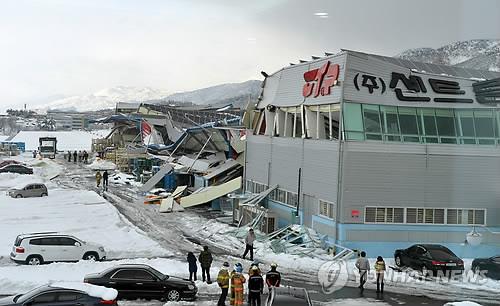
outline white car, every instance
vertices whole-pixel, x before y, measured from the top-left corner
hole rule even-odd
[[[49,262],[75,262],[81,260],[106,260],[106,251],[102,245],[92,243],[88,243],[71,235],[56,233],[58,232],[43,232],[41,233],[36,233],[22,234],[18,235],[16,239],[10,255],[10,259],[15,262],[21,264],[38,265]]]

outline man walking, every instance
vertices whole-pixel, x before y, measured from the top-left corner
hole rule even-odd
[[[205,281],[209,284],[211,283],[210,276],[210,268],[212,261],[212,255],[208,248],[208,246],[204,246],[204,250],[200,253],[199,258],[200,265],[202,269],[202,279],[205,283]]]
[[[100,185],[101,179],[101,174],[99,170],[98,170],[96,174],[96,179],[97,187],[101,186]]]
[[[360,286],[358,286],[359,289],[364,290],[364,283],[365,285],[367,279],[367,275],[370,269],[370,265],[367,259],[366,258],[366,254],[363,250],[360,255],[361,255],[361,257],[357,259],[356,263],[355,264],[359,271],[360,277]]]
[[[106,169],[103,174],[103,187],[107,189],[108,183],[108,173]]]
[[[248,233],[245,236],[245,244],[246,246],[245,251],[242,257],[244,260],[245,258],[247,253],[250,252],[250,260],[253,261],[253,243],[256,237],[256,236],[253,229],[251,228],[250,228]]]
[[[228,266],[229,268],[229,264],[228,262],[224,262],[223,266],[225,266],[219,272],[217,278],[217,282],[222,291],[217,305],[219,306],[223,306],[225,305],[225,301],[228,293],[229,285],[229,273],[227,269]]]
[[[279,287],[281,278],[280,272],[277,271],[277,265],[276,263],[272,263],[271,265],[271,269],[270,271],[266,273],[266,284],[268,285],[268,289],[271,290],[271,287]]]
[[[249,277],[248,290],[249,288],[249,302],[250,306],[256,306],[254,305],[260,306],[261,304],[261,299],[260,297],[263,292],[263,279],[259,272],[259,268],[257,266],[253,266],[252,270],[253,274],[253,275]]]

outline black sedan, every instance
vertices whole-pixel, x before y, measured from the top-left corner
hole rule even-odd
[[[39,287],[25,294],[0,298],[0,305],[4,306],[23,305],[55,305],[72,306],[74,305],[83,306],[113,305],[117,305],[116,300],[107,300],[102,298],[91,296],[86,292],[81,290],[55,286],[51,285],[44,285],[46,286]]]
[[[464,266],[463,260],[456,256],[452,251],[445,247],[440,245],[424,244],[417,244],[405,249],[396,250],[394,256],[396,265],[400,267],[404,266],[421,271],[424,276],[452,276],[458,274],[463,274]]]
[[[170,301],[178,301],[182,299],[196,299],[197,288],[193,282],[188,280],[166,275],[147,265],[138,264],[132,265],[128,264],[124,264],[109,268],[97,274],[90,274],[85,276],[84,282],[116,289],[118,292],[118,299],[154,299]]]
[[[471,267],[472,271],[479,273],[481,271],[483,271],[485,276],[493,279],[500,280],[500,255],[499,255],[488,258],[477,258],[473,260],[472,265]]]
[[[306,289],[302,288],[288,287],[272,287],[272,288],[266,300],[264,305],[267,306],[312,306],[312,304],[308,293]]]
[[[5,166],[0,168],[0,173],[5,172],[17,173],[24,174],[33,174],[33,169],[19,164],[10,164],[9,165],[5,165]]]

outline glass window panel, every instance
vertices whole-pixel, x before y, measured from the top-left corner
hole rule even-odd
[[[401,142],[401,136],[395,136],[389,135],[385,135],[384,138],[385,141],[388,141]]]
[[[388,222],[392,223],[393,221],[393,208],[387,208],[386,211],[387,211],[386,218],[386,222]]]
[[[363,130],[363,125],[361,113],[361,105],[356,103],[344,103],[344,114],[343,114],[345,129],[347,131],[357,131],[362,132]]]
[[[496,138],[500,138],[500,110],[496,110],[494,113],[494,129],[496,137]]]
[[[457,122],[457,131],[459,136],[470,137],[475,137],[474,122],[473,115],[473,111],[471,110],[455,110],[455,114]]]
[[[474,110],[474,119],[476,131],[476,136],[479,137],[491,137],[491,138],[495,137],[493,127],[494,129],[493,120],[493,114],[491,110],[476,110],[478,109]]]
[[[346,132],[346,139],[353,140],[363,140],[365,139],[364,134],[363,132]]]
[[[366,139],[369,140],[382,140],[382,135],[380,134],[368,134],[367,132],[366,137]]]
[[[424,209],[419,208],[418,210],[417,208],[417,223],[423,223],[424,219]]]
[[[441,136],[456,136],[455,129],[455,124],[454,120],[453,111],[452,109],[437,109],[435,110],[436,114],[436,119],[438,130],[438,134]]]
[[[414,208],[407,208],[407,223],[416,223],[416,209]]]
[[[425,209],[425,223],[434,223],[434,213],[433,209]]]
[[[474,224],[474,211],[472,210],[468,210],[467,217],[467,224]]]
[[[425,143],[437,143],[439,142],[437,137],[423,137],[424,144]]]
[[[398,107],[399,118],[401,133],[402,134],[419,135],[417,123],[416,110],[415,108],[405,107]]]
[[[447,209],[447,224],[457,224],[457,210],[455,209]]]
[[[481,145],[493,145],[495,144],[495,140],[493,139],[478,139],[478,143]]]
[[[365,214],[365,222],[375,222],[376,208],[374,207],[366,207]]]
[[[456,138],[442,137],[441,138],[441,143],[446,144],[457,144],[457,140]]]
[[[460,140],[460,144],[465,144],[476,145],[476,139],[474,138],[461,138]]]
[[[424,108],[418,110],[420,120],[420,124],[422,127],[422,134],[427,135],[437,135],[437,129],[435,119],[435,113],[434,109]]]
[[[474,219],[474,224],[478,224],[483,225],[485,220],[485,211],[483,210],[475,210]]]
[[[385,222],[385,208],[377,208],[376,213],[376,222]]]
[[[394,208],[394,223],[403,223],[404,221],[404,208]]]
[[[362,104],[363,112],[364,124],[365,128],[365,132],[370,132],[381,133],[381,126],[379,112],[379,106],[377,105],[372,105],[364,104],[363,106]]]
[[[391,106],[380,106],[381,115],[383,130],[384,133],[389,134],[398,134],[400,133],[399,129],[399,125],[397,113],[397,107]]]
[[[434,223],[437,224],[444,224],[444,209],[435,209],[434,212]]]
[[[403,141],[406,142],[418,142],[416,143],[420,142],[420,141],[419,137],[409,136],[403,136]]]

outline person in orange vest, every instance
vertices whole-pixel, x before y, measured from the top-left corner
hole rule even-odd
[[[217,305],[220,306],[224,306],[228,291],[229,285],[229,275],[228,271],[226,267],[230,267],[228,262],[224,262],[223,266],[225,266],[219,272],[217,278],[217,282],[222,291]]]
[[[242,273],[241,273],[243,270],[241,266],[237,266],[239,267],[236,267],[236,272],[233,277],[234,286],[235,294],[235,299],[234,304],[235,306],[239,306],[243,305],[244,284],[246,280]]]
[[[235,298],[234,281],[234,276],[236,272],[236,267],[240,266],[240,267],[242,266],[241,263],[237,263],[234,267],[230,275],[230,289],[231,287],[230,296],[230,305],[234,305]]]

